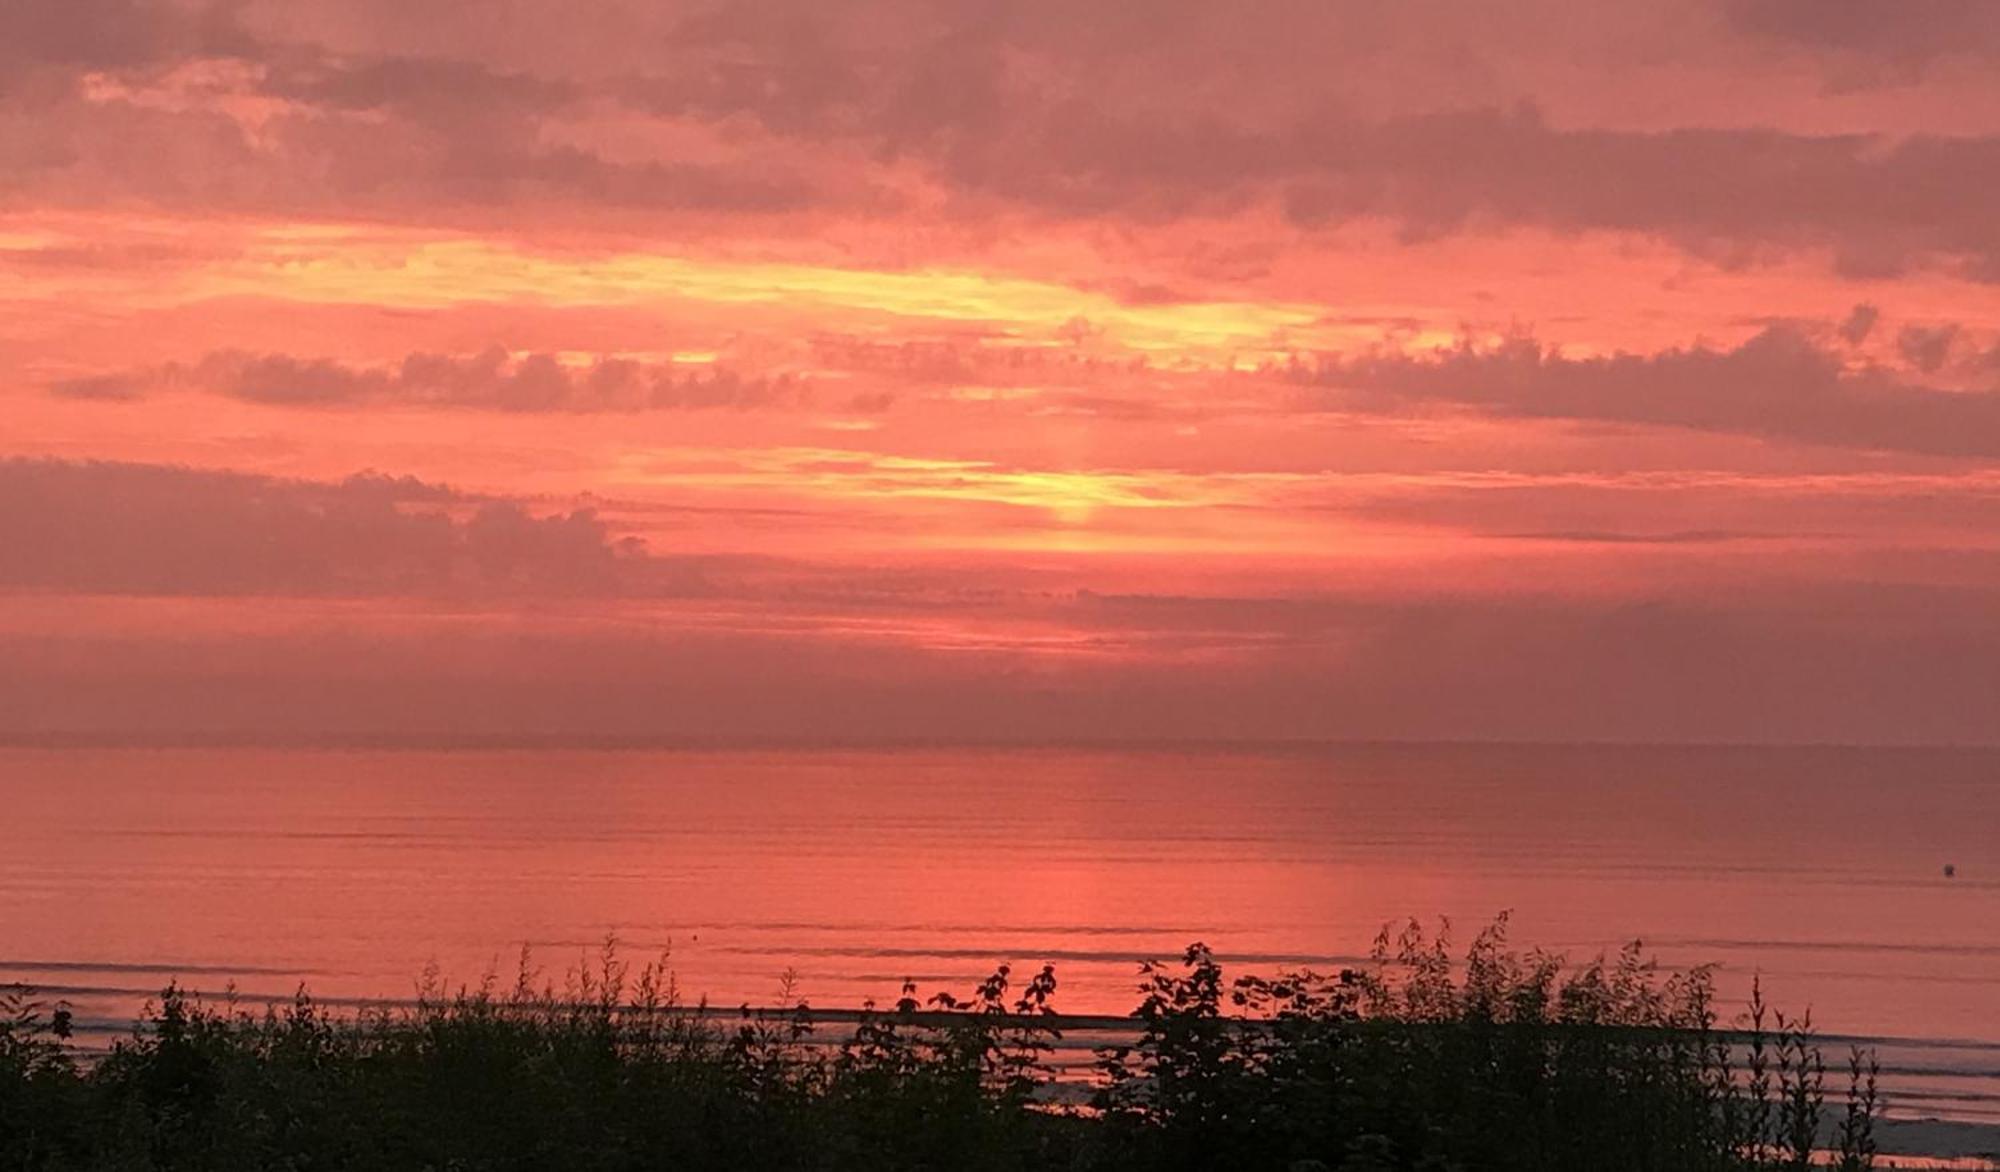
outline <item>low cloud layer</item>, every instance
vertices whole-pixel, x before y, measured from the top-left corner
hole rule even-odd
[[[1321,585],[1267,593],[1175,592],[1153,562],[1157,592],[1050,588],[1054,567],[990,563],[977,575],[958,567],[772,566],[761,590],[717,592],[688,568],[637,547],[588,510],[552,512],[383,475],[319,483],[151,466],[12,460],[0,468],[0,634],[0,737],[109,734],[125,737],[738,737],[787,739],[956,736],[1027,741],[1077,737],[1482,737],[1521,738],[1979,741],[2000,698],[2000,603],[1991,584],[1994,553],[1895,554],[1904,575],[1802,583],[1755,577],[1728,589],[1676,589],[1663,578],[1630,592],[1586,596],[1560,581],[1524,593]],[[1794,526],[1778,532],[1661,530],[1642,540],[1594,530],[1518,533],[1530,543],[1611,547],[1610,554],[1664,559],[1800,535]],[[1962,571],[1927,583],[1913,577],[1919,558],[1951,557]],[[1087,580],[1111,575],[1112,566],[1081,562]]]
[[[646,561],[638,544],[616,538],[591,509],[534,513],[519,502],[470,498],[412,479],[365,475],[327,484],[157,466],[13,459],[0,462],[0,590],[146,595],[398,595],[464,592],[616,592],[623,576]]]
[[[1465,347],[1429,355],[1396,354],[1330,359],[1300,374],[1303,379],[1359,395],[1362,404],[1454,403],[1502,415],[1669,426],[1756,436],[1772,440],[1986,459],[2000,458],[2000,390],[1947,390],[1924,385],[1872,364],[1858,366],[1796,327],[1774,325],[1733,349],[1695,347],[1648,355],[1572,358],[1532,340],[1518,340],[1492,348]],[[1902,337],[1903,352],[1921,369],[1935,371],[1944,364],[1951,333],[1916,332]],[[1348,398],[1335,392],[1324,403],[1347,406]]]

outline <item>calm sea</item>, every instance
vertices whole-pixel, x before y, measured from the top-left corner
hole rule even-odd
[[[1461,942],[1506,909],[1517,941],[1586,958],[1636,937],[1668,967],[1715,961],[1732,1000],[1761,972],[1768,995],[1836,1034],[1882,1038],[1898,1111],[2000,1121],[2000,751],[1382,746],[1248,751],[367,751],[0,749],[0,981],[26,981],[68,998],[91,1023],[114,1027],[170,977],[195,988],[287,997],[301,981],[322,997],[404,997],[428,963],[468,982],[494,966],[510,978],[522,944],[555,976],[613,933],[635,958],[669,949],[683,991],[723,1004],[775,1002],[783,974],[817,1007],[893,999],[904,977],[962,993],[995,962],[1056,963],[1061,1009],[1129,1010],[1136,963],[1203,939],[1241,970],[1353,962],[1387,920],[1449,918]]]

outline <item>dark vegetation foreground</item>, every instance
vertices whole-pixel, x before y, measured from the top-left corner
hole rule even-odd
[[[65,1045],[67,1014],[17,993],[0,1004],[0,1169],[549,1169],[903,1169],[1654,1170],[1804,1169],[1821,1141],[1844,1170],[1871,1167],[1875,1087],[1861,1054],[1850,1057],[1845,1104],[1824,1104],[1824,1068],[1806,1026],[1754,1006],[1740,1034],[1718,1029],[1707,970],[1660,977],[1633,946],[1615,960],[1570,969],[1554,956],[1508,952],[1497,924],[1454,966],[1443,945],[1414,929],[1378,940],[1373,965],[1329,976],[1304,972],[1229,980],[1200,944],[1173,966],[1146,966],[1128,1044],[1099,1052],[1087,1079],[1060,1080],[1049,1063],[1063,1019],[1052,1012],[1053,970],[1014,987],[1004,967],[964,1001],[941,994],[922,1004],[908,985],[899,1003],[832,1031],[806,1011],[723,1020],[680,1006],[662,965],[632,973],[611,953],[555,990],[524,973],[511,992],[487,984],[447,996],[432,978],[414,1005],[332,1016],[307,998],[254,1013],[206,1004],[170,987],[128,1040],[85,1062]]]

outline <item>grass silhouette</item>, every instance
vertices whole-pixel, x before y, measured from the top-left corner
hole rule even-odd
[[[1412,925],[1377,938],[1370,965],[1335,973],[1291,972],[1230,978],[1207,947],[1193,944],[1175,963],[1142,966],[1139,1008],[1087,1069],[1059,1071],[1051,1058],[1069,1020],[1054,1011],[1056,972],[1046,966],[1018,985],[1005,965],[964,998],[905,985],[897,1002],[833,1021],[788,996],[785,1009],[725,1015],[682,1002],[665,961],[632,968],[612,946],[557,984],[540,981],[524,955],[516,981],[449,990],[433,970],[411,1004],[329,1013],[303,991],[289,1004],[249,1009],[168,987],[127,1038],[92,1059],[69,1046],[67,1012],[17,989],[0,996],[0,1169],[173,1169],[1268,1169],[1296,1172],[1481,1169],[1736,1172],[1810,1167],[1816,1146],[1846,1172],[1872,1168],[1877,1103],[1871,1058],[1849,1054],[1844,1105],[1828,1109],[1825,1067],[1807,1021],[1769,1012],[1758,989],[1739,1030],[1718,1025],[1709,969],[1661,975],[1636,946],[1583,965],[1507,947],[1504,916],[1454,959],[1447,938]]]

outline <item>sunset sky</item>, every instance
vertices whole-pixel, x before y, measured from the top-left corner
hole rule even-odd
[[[0,53],[0,735],[784,738],[1425,738],[1678,741],[1993,742],[2000,735],[2000,6],[1987,0],[1513,0],[1238,0],[482,0],[9,0]]]

